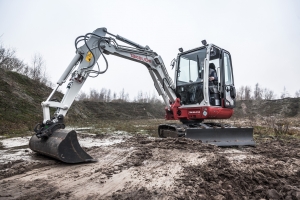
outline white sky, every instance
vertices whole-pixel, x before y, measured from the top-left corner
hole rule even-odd
[[[142,45],[148,45],[163,58],[171,77],[174,73],[169,65],[170,61],[177,56],[178,48],[182,47],[186,50],[201,46],[201,40],[206,39],[209,43],[213,43],[229,51],[232,55],[235,81],[236,87],[249,85],[253,88],[256,83],[273,90],[279,96],[285,86],[292,97],[300,87],[300,0],[252,0],[246,1],[235,0],[231,1],[217,0],[153,0],[149,1],[135,0],[84,1],[74,0],[67,1],[57,0],[0,0],[0,41],[7,47],[15,48],[18,57],[29,64],[34,53],[40,53],[46,61],[47,72],[55,84],[75,54],[74,41],[76,37],[93,31],[97,28],[106,27],[109,32],[120,35]],[[107,73],[88,79],[82,90],[107,88],[118,93],[123,87],[132,100],[140,90],[151,93],[155,90],[147,68],[140,64],[113,56],[107,56],[109,67]],[[104,61],[100,58],[100,67],[104,68]]]

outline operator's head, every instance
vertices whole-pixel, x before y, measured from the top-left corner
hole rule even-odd
[[[209,66],[209,68],[215,70],[215,65],[212,63],[210,63]]]

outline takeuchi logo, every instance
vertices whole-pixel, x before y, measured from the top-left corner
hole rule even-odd
[[[134,54],[130,54],[132,58],[142,61],[146,62],[151,63],[151,60],[148,59]]]

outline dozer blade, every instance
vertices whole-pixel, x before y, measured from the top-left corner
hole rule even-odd
[[[69,131],[63,129],[59,129],[54,132],[50,137],[46,139],[42,138],[40,139],[36,137],[36,135],[32,136],[30,140],[29,145],[30,149],[41,154],[54,158],[66,163],[74,163],[91,162],[96,161],[81,148],[77,139],[77,133],[73,130],[69,132]]]
[[[215,144],[213,145],[222,146],[255,146],[255,142],[253,138],[253,128],[224,128],[210,129],[188,128],[186,131],[186,137],[188,138],[200,140],[204,143]]]

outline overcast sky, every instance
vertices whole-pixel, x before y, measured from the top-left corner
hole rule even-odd
[[[244,1],[236,0],[230,1],[218,0],[153,0],[149,1],[137,0],[82,1],[72,0],[68,1],[56,0],[0,0],[0,40],[5,47],[15,48],[18,57],[29,64],[35,52],[41,54],[46,61],[47,73],[55,84],[75,54],[74,41],[76,37],[93,31],[97,28],[106,27],[109,32],[123,36],[142,45],[148,45],[163,58],[171,77],[175,77],[168,63],[177,56],[178,48],[181,47],[186,50],[201,46],[201,40],[206,39],[209,43],[213,43],[229,51],[232,55],[235,84],[237,88],[243,85],[253,86],[257,83],[274,91],[278,98],[285,87],[292,97],[300,87],[300,0],[254,0]],[[108,72],[95,78],[89,78],[83,88],[84,92],[92,88],[99,89],[103,87],[119,93],[123,87],[132,100],[140,90],[151,93],[155,90],[148,71],[143,65],[114,56],[107,56],[109,67]],[[100,59],[100,67],[104,68],[104,61]]]

